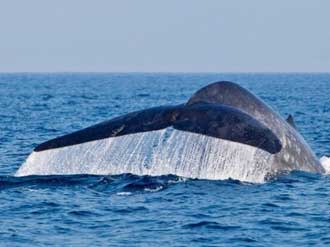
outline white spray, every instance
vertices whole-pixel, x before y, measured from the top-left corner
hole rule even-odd
[[[272,160],[272,155],[260,149],[247,145],[193,133],[175,130],[171,128],[161,130],[134,134],[94,141],[73,146],[32,153],[17,172],[15,176],[38,175],[90,174],[107,175],[130,173],[140,175],[156,175],[173,174],[184,177],[206,179],[226,179],[230,178],[250,182],[263,182],[270,170],[269,164]]]
[[[320,162],[323,167],[324,167],[326,174],[330,174],[330,157],[324,156],[322,158],[321,156]]]

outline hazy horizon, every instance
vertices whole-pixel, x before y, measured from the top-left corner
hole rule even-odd
[[[160,71],[8,71],[0,71],[0,74],[330,74],[330,71],[302,71],[298,72],[292,71],[284,71],[286,72],[280,71],[246,71],[242,72],[238,71],[226,72],[227,71],[222,72],[212,71]]]
[[[67,1],[61,0],[54,2],[35,0],[24,2],[13,0],[2,3],[0,11],[0,29],[1,33],[0,52],[0,73],[73,73],[77,72],[114,73],[330,73],[330,32],[328,26],[330,19],[328,13],[330,2],[325,0],[308,1],[302,0],[267,2],[260,0],[243,1],[245,0],[225,1],[216,0],[198,1],[190,0],[158,2],[147,0],[136,1],[128,0],[119,2],[110,0],[100,0],[96,2]]]

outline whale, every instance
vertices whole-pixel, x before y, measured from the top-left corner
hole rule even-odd
[[[169,105],[154,107],[125,114],[72,133],[57,137],[37,145],[33,151],[17,171],[15,176],[42,175],[63,175],[78,174],[115,175],[129,173],[139,175],[145,175],[156,176],[170,174],[188,178],[219,180],[224,179],[235,179],[255,183],[261,183],[280,175],[296,170],[317,173],[325,173],[324,168],[298,130],[291,115],[286,120],[262,100],[251,92],[235,83],[227,81],[220,81],[208,85],[195,92],[187,102],[177,105]]]

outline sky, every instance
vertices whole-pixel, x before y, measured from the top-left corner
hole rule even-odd
[[[59,0],[53,1],[47,0],[0,0],[0,72],[330,72],[330,0],[278,0],[274,1],[256,0],[165,0]]]

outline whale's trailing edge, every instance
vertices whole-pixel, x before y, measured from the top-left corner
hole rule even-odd
[[[70,134],[62,136],[38,145],[16,174],[17,176],[33,175],[70,174],[84,173],[93,174],[109,174],[132,173],[140,175],[159,175],[171,173],[181,176],[211,179],[221,179],[230,178],[253,182],[259,182],[267,177],[284,171],[299,170],[324,173],[324,169],[302,137],[293,126],[282,118],[260,99],[247,90],[232,82],[216,82],[205,87],[196,92],[185,104],[174,106],[163,106],[130,113]]]

